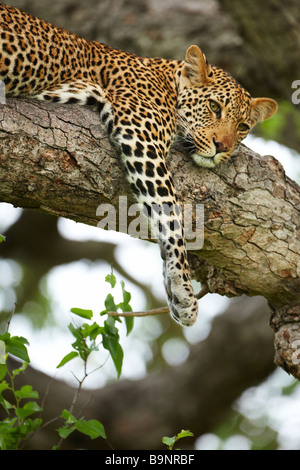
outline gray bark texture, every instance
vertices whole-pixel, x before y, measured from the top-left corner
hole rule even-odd
[[[190,254],[191,274],[210,292],[233,296],[245,294],[249,296],[262,295],[268,300],[272,312],[271,323],[275,333],[276,363],[300,379],[300,369],[297,358],[298,344],[295,340],[300,337],[299,317],[300,313],[300,190],[298,185],[286,176],[282,167],[276,159],[270,156],[262,157],[241,145],[230,161],[212,170],[195,167],[186,155],[177,148],[172,151],[168,159],[169,167],[173,175],[181,204],[188,203],[193,207],[202,203],[205,208],[205,221],[204,244],[201,250]],[[62,106],[25,100],[8,99],[7,104],[0,108],[0,200],[21,207],[35,209],[50,214],[65,217],[95,226],[98,222],[96,211],[99,204],[110,203],[117,209],[120,195],[128,195],[129,203],[133,201],[115,151],[110,145],[96,113],[91,110],[77,106]]]

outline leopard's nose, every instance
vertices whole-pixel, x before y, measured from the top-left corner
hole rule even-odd
[[[228,148],[224,143],[216,141],[214,138],[213,141],[215,145],[216,149],[216,153],[228,152],[229,150]]]

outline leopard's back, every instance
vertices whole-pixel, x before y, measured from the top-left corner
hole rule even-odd
[[[91,80],[90,71],[87,63],[86,46],[88,42],[78,36],[63,29],[56,27],[45,21],[22,12],[15,8],[0,4],[0,39],[1,43],[0,54],[0,79],[4,81],[7,93],[15,96],[23,94],[30,95],[35,95],[44,90],[69,81],[84,80]]]

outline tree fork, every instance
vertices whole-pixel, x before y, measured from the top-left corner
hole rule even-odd
[[[178,148],[173,149],[168,159],[168,165],[173,175],[180,203],[189,203],[195,208],[197,204],[203,204],[205,211],[204,245],[202,249],[189,254],[192,276],[201,282],[204,290],[234,297],[244,294],[249,296],[262,295],[268,300],[272,313],[272,326],[275,331],[275,362],[299,379],[300,369],[297,358],[298,344],[296,340],[300,338],[299,312],[300,302],[300,187],[286,176],[280,163],[271,156],[262,157],[242,145],[229,161],[212,170],[200,169]],[[103,203],[109,203],[117,209],[120,195],[127,195],[129,206],[134,201],[127,184],[115,150],[111,146],[98,116],[93,110],[74,105],[60,105],[29,100],[7,98],[7,104],[0,107],[0,200],[25,208],[29,208],[96,226],[99,221],[96,215],[97,207]]]

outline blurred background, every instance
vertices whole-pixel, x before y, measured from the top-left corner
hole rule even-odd
[[[121,343],[124,350],[124,365],[119,385],[112,362],[96,354],[91,358],[91,370],[101,363],[104,367],[89,376],[85,383],[86,393],[100,391],[100,399],[109,389],[112,401],[123,387],[156,397],[161,391],[159,381],[169,380],[168,407],[155,398],[153,410],[162,415],[161,426],[158,430],[140,414],[133,423],[126,414],[126,433],[119,433],[116,416],[107,417],[106,428],[117,448],[160,448],[162,435],[168,432],[172,435],[184,428],[194,431],[195,439],[187,444],[197,449],[300,449],[300,389],[298,383],[273,364],[272,332],[269,327],[269,309],[263,298],[241,298],[230,300],[214,294],[205,296],[199,303],[199,319],[192,329],[181,329],[166,315],[136,319],[133,332],[127,338],[125,330],[121,325]],[[199,44],[210,62],[225,68],[255,96],[268,96],[277,100],[280,107],[276,117],[257,127],[244,143],[262,155],[272,155],[280,161],[291,179],[300,182],[300,116],[298,107],[292,103],[292,81],[299,79],[300,14],[296,1],[279,2],[196,0],[130,0],[52,0],[51,4],[43,0],[12,0],[6,3],[91,39],[142,55],[183,59],[188,45]],[[74,375],[82,373],[76,359],[60,370],[55,369],[62,357],[69,352],[72,339],[67,327],[72,320],[71,307],[92,309],[96,317],[103,308],[106,296],[110,290],[104,278],[112,269],[118,280],[124,280],[126,287],[131,293],[133,311],[154,308],[165,304],[159,250],[151,244],[122,234],[110,232],[0,203],[0,233],[7,237],[0,247],[0,327],[3,332],[16,302],[16,307],[10,326],[10,333],[26,337],[30,343],[29,352],[36,389],[45,374],[61,384],[61,393],[68,393],[77,384]],[[173,387],[180,390],[180,396],[192,405],[185,410],[184,421],[177,411],[178,395],[172,393]],[[120,417],[125,409],[134,407],[125,392],[116,412]],[[70,437],[69,448],[89,447],[89,441],[82,443]],[[40,448],[41,444],[33,440],[29,448]],[[97,416],[91,416],[102,421],[101,409],[96,409]],[[121,300],[121,290],[116,287],[114,295]],[[131,442],[126,441],[124,434],[131,434]]]

